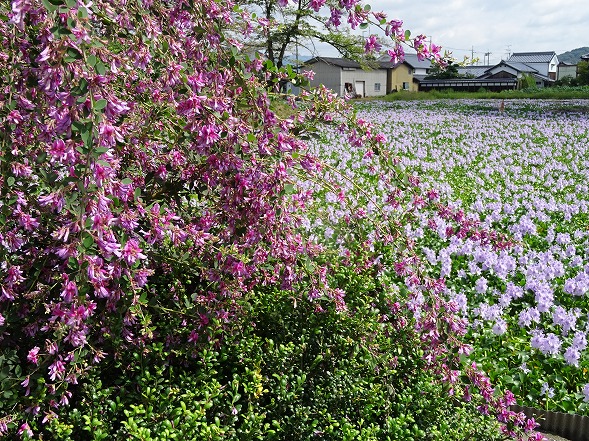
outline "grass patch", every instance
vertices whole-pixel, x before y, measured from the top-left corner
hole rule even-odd
[[[509,90],[498,92],[483,91],[473,92],[455,91],[451,90],[439,91],[435,90],[426,92],[417,92],[401,91],[387,95],[383,100],[390,101],[438,100],[443,99],[507,99],[589,99],[589,86],[580,86],[578,87],[564,87],[538,88],[515,90]]]

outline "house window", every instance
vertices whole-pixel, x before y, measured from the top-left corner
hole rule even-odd
[[[381,83],[375,83],[374,86],[374,91],[376,92],[380,92],[381,88]]]
[[[409,90],[409,83],[407,82],[403,82],[403,90]]]

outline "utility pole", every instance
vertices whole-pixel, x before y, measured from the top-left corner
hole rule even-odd
[[[487,65],[491,64],[490,63],[490,55],[493,53],[489,52],[487,52],[483,55],[486,57],[487,57]]]
[[[471,61],[474,60],[474,46],[471,46]]]
[[[511,46],[512,45],[508,44],[506,50],[507,54],[507,58],[508,60],[511,54],[510,48]]]

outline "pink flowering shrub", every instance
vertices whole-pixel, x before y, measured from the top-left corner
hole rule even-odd
[[[104,393],[125,384],[125,377],[140,368],[142,385],[147,385],[145,360],[186,369],[193,360],[203,360],[206,350],[226,348],[251,326],[251,309],[258,293],[287,292],[294,303],[304,302],[309,315],[333,308],[338,314],[351,313],[346,301],[351,286],[335,283],[333,272],[340,263],[326,261],[326,249],[299,233],[300,214],[311,195],[294,193],[293,173],[315,173],[322,164],[307,153],[303,139],[317,129],[317,121],[337,121],[358,148],[377,148],[384,140],[368,124],[344,113],[345,106],[325,89],[304,93],[299,108],[293,100],[293,116],[280,118],[273,110],[268,84],[296,76],[242,53],[242,44],[228,35],[246,35],[259,25],[230,1],[166,2],[150,0],[127,4],[106,0],[85,4],[74,0],[17,0],[0,6],[0,168],[0,323],[2,400],[0,406],[0,432],[29,437],[56,422],[66,405],[86,406],[79,396],[105,381]],[[427,280],[401,227],[412,219],[411,213],[388,224],[378,241],[385,247],[398,284],[409,279],[406,302],[426,293],[410,322],[397,306],[390,312],[411,325],[411,340],[435,384],[456,384],[461,331],[452,308],[436,295],[444,281]],[[457,222],[456,233],[502,244],[502,239],[467,224],[465,218],[421,194],[418,183],[410,178],[402,192],[416,210],[432,207]],[[358,253],[342,260],[370,273],[379,265],[360,229],[354,239]],[[353,26],[368,19],[370,11],[349,0],[336,7]],[[514,417],[490,393],[484,411],[497,414],[512,426]],[[488,386],[473,372],[473,385],[488,393]],[[405,183],[406,176],[392,174],[391,182]],[[362,225],[361,209],[352,224]],[[393,35],[403,35],[396,20]],[[226,399],[223,385],[215,392]],[[402,197],[392,192],[391,204]],[[99,438],[96,426],[87,429]],[[371,39],[366,50],[377,49]]]

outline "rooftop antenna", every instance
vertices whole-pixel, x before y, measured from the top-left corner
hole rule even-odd
[[[512,45],[508,44],[506,50],[507,54],[507,58],[510,58],[511,54],[511,49],[510,51],[511,46]]]

